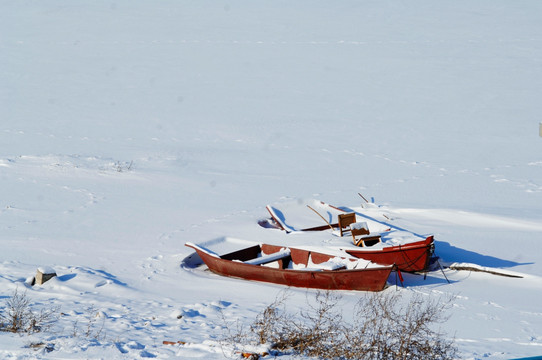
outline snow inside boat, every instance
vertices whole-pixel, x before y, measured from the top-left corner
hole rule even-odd
[[[414,272],[427,270],[434,248],[434,240],[433,236],[424,237],[390,224],[389,221],[381,221],[372,216],[374,212],[370,213],[362,208],[354,209],[333,206],[318,200],[311,199],[309,200],[297,200],[283,203],[278,206],[270,206],[266,207],[271,216],[271,220],[274,225],[288,233],[331,230],[333,235],[345,240],[340,242],[340,248],[350,255],[382,264],[389,265],[395,264],[401,271]]]
[[[244,279],[271,283],[295,287],[334,290],[380,291],[385,288],[391,272],[395,267],[390,265],[386,266],[379,265],[360,259],[348,256],[340,257],[333,254],[328,254],[295,248],[266,244],[261,244],[226,238],[213,242],[196,244],[188,242],[185,245],[194,249],[202,260],[212,272],[220,275]],[[223,246],[222,242],[244,245],[239,249],[220,255],[210,249],[215,245]]]

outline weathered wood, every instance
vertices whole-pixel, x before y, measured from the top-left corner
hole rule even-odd
[[[186,246],[193,248],[211,271],[220,275],[249,280],[266,282],[294,287],[310,288],[328,290],[345,290],[380,291],[384,289],[389,276],[395,266],[381,266],[362,268],[312,271],[310,267],[335,259],[345,265],[349,264],[356,265],[358,260],[347,257],[338,257],[333,254],[320,253],[297,248],[288,247],[291,253],[289,259],[296,267],[289,268],[279,262],[278,268],[248,264],[244,262],[252,258],[247,256],[250,251],[245,252],[237,251],[238,256],[233,257],[226,254],[218,257],[207,252],[205,247],[186,242]],[[259,244],[262,253],[269,254],[282,252],[283,247],[269,244]],[[252,250],[253,246],[246,249]]]
[[[449,266],[449,269],[454,270],[461,271],[459,270],[467,271],[482,272],[489,273],[489,274],[501,276],[515,278],[523,278],[523,276],[508,273],[500,272],[486,268],[466,265],[453,264]]]
[[[343,214],[339,214],[338,217],[338,223],[341,237],[343,236],[344,232],[350,230],[350,225],[356,222],[356,217],[355,213],[347,213]]]
[[[353,241],[354,245],[360,247],[371,246],[379,242],[381,242],[381,236],[379,235],[374,235],[364,236],[357,238],[356,237],[353,232]]]
[[[289,249],[285,249],[272,254],[264,255],[263,255],[259,257],[245,261],[244,262],[244,263],[254,265],[261,265],[280,260],[288,257],[292,254],[291,253]]]
[[[306,206],[314,212],[327,223],[328,227],[333,231],[333,228],[331,224],[317,211],[309,205]]]

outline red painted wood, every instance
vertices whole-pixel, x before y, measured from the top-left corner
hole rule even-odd
[[[344,250],[349,254],[355,257],[366,259],[379,264],[388,265],[395,264],[401,271],[410,272],[423,271],[428,267],[429,261],[433,251],[434,243],[433,236],[429,236],[424,240],[417,242],[409,243],[405,245],[388,247],[376,250],[368,248],[352,249]]]
[[[264,266],[247,264],[240,261],[247,260],[242,258],[230,260],[213,256],[200,249],[193,247],[210,270],[220,275],[245,279],[272,283],[295,287],[335,290],[381,291],[385,288],[387,280],[394,266],[384,266],[375,268],[347,270],[323,270],[317,271],[274,268]],[[292,261],[297,264],[306,264],[310,254],[313,263],[319,263],[327,261],[334,256],[297,249],[289,247]],[[278,251],[283,247],[268,245],[261,245],[266,254]],[[287,262],[281,259],[280,266],[285,267]],[[224,255],[224,257],[231,258],[231,256]]]

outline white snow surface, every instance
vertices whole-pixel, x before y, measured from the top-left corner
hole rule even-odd
[[[434,234],[437,254],[443,264],[464,263],[521,274],[519,279],[478,272],[444,270],[423,275],[405,274],[405,288],[392,285],[384,292],[399,292],[406,303],[414,293],[429,297],[455,294],[450,318],[441,328],[456,340],[462,359],[505,359],[542,355],[542,139],[539,135],[542,103],[542,2],[535,0],[423,1],[252,1],[0,0],[0,312],[15,291],[30,298],[33,311],[58,306],[61,314],[53,330],[29,335],[0,333],[0,359],[224,359],[232,352],[219,342],[224,330],[223,317],[246,325],[283,290],[280,286],[220,277],[193,265],[193,250],[183,245],[229,236],[250,241],[325,247],[332,233],[290,234],[257,225],[268,216],[265,206],[312,197],[339,206],[356,207],[363,203],[358,191],[375,204],[366,210],[395,226],[420,235]],[[38,267],[52,267],[58,276],[40,286],[29,286]],[[302,309],[311,291],[291,290],[289,310]],[[363,292],[342,292],[345,309],[354,304]],[[163,340],[187,344],[164,345]]]

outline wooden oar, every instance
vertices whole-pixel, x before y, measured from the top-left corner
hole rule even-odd
[[[334,230],[331,224],[319,213],[313,208],[309,205],[306,206],[313,211],[321,218],[325,221],[332,231]]]
[[[461,271],[460,270],[479,272],[483,272],[488,273],[493,275],[497,275],[506,277],[517,278],[523,278],[523,276],[502,272],[496,271],[492,269],[485,267],[480,267],[475,265],[465,264],[459,264],[455,263],[448,266],[449,269]]]
[[[369,202],[362,194],[358,192],[358,194],[362,199],[363,197],[363,201],[364,199],[366,203],[370,203]]]
[[[369,202],[362,194],[358,192],[358,195],[364,200],[365,200],[366,203],[370,203]],[[391,220],[388,216],[383,213],[382,212],[382,216],[389,220]],[[363,208],[363,205],[362,206]]]

